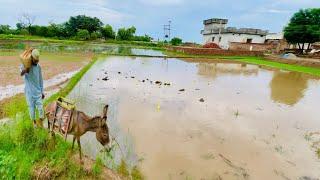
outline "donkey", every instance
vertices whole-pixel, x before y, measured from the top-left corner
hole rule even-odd
[[[67,130],[67,134],[69,134],[73,135],[73,139],[72,148],[73,150],[75,141],[76,139],[79,149],[80,161],[82,164],[82,156],[80,138],[84,134],[89,131],[94,132],[96,132],[96,138],[104,147],[108,148],[108,145],[110,141],[109,135],[109,131],[107,123],[107,117],[108,105],[106,105],[105,107],[104,105],[102,116],[89,117],[83,112],[75,110],[73,110],[71,118],[69,127]],[[53,126],[54,115],[57,105],[56,101],[46,106],[46,115],[48,122],[48,128],[50,131],[50,127]]]

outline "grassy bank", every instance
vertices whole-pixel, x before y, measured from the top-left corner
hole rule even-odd
[[[274,68],[291,71],[304,73],[309,74],[320,77],[320,68],[310,67],[300,65],[292,64],[288,64],[269,60],[264,57],[252,56],[219,56],[199,55],[191,55],[182,53],[178,53],[170,51],[166,51],[164,52],[168,57],[189,58],[200,58],[204,59],[221,60],[226,60],[242,62],[250,64],[259,65]]]
[[[73,179],[82,178],[95,177],[95,172],[86,172],[83,168],[73,161],[70,161],[74,153],[70,149],[70,143],[66,142],[60,138],[57,137],[55,146],[46,129],[34,129],[32,123],[29,118],[28,111],[24,95],[17,95],[1,105],[1,110],[4,116],[9,117],[14,120],[0,127],[0,179],[23,179],[38,178],[35,176],[41,175],[40,170],[45,167],[50,170],[47,174],[49,174],[51,178],[58,177],[64,177]],[[48,103],[60,96],[66,96],[96,60],[93,60],[74,76],[71,78],[69,83],[59,92],[47,99],[44,103]]]

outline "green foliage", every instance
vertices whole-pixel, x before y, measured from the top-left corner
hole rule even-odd
[[[11,34],[12,32],[9,25],[0,25],[0,34]]]
[[[90,40],[96,40],[100,35],[100,34],[96,32],[92,32],[94,33],[91,33],[90,38]]]
[[[115,32],[113,30],[112,26],[108,24],[106,25],[102,28],[101,27],[101,32],[102,36],[106,39],[104,40],[110,39],[114,39],[115,37]]]
[[[80,29],[77,33],[76,38],[78,40],[89,40],[90,36],[89,31],[84,29]]]
[[[315,8],[311,9],[307,9],[301,10],[298,12],[294,14],[289,23],[284,29],[284,36],[288,42],[293,43],[313,43],[319,41],[320,41],[320,8]]]
[[[127,28],[121,28],[118,30],[117,37],[118,40],[132,40],[136,31],[136,29],[133,25],[132,27],[125,29]]]
[[[138,168],[138,167],[135,166],[132,170],[131,172],[131,176],[133,180],[141,180],[145,179],[143,175]]]
[[[94,175],[95,176],[99,176],[101,174],[102,170],[102,169],[104,166],[104,165],[100,157],[97,157],[94,164],[92,168],[92,172]]]
[[[123,160],[121,160],[121,162],[117,169],[117,172],[121,175],[125,177],[129,177],[130,175],[129,170],[128,172],[128,167],[125,161]]]
[[[182,39],[178,38],[179,37],[175,37],[171,39],[170,43],[175,46],[183,44],[182,43]]]
[[[99,19],[95,17],[91,17],[83,15],[77,15],[79,16],[71,17],[70,17],[68,21],[65,24],[66,29],[69,35],[72,36],[76,35],[78,31],[83,30],[87,30],[89,33],[90,34],[101,29],[103,23]]]
[[[133,39],[135,41],[141,41],[150,42],[152,38],[150,36],[146,35],[142,36],[134,36]]]

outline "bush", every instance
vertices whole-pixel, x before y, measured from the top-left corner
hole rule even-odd
[[[89,31],[87,30],[82,29],[78,31],[76,37],[77,40],[88,40],[90,37]]]
[[[179,37],[175,37],[171,39],[173,40],[170,41],[171,44],[175,46],[183,44],[182,43],[182,39],[178,38]]]
[[[97,32],[93,32],[92,34],[91,32],[90,39],[92,40],[96,40],[98,38],[99,34]]]
[[[113,30],[112,26],[108,24],[106,26],[101,29],[101,32],[102,36],[106,39],[104,40],[110,39],[114,39],[115,37],[115,32]]]

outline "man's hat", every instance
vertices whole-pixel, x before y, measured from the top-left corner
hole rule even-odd
[[[39,59],[40,53],[38,49],[33,49],[31,54],[33,59],[37,61],[39,61]]]

